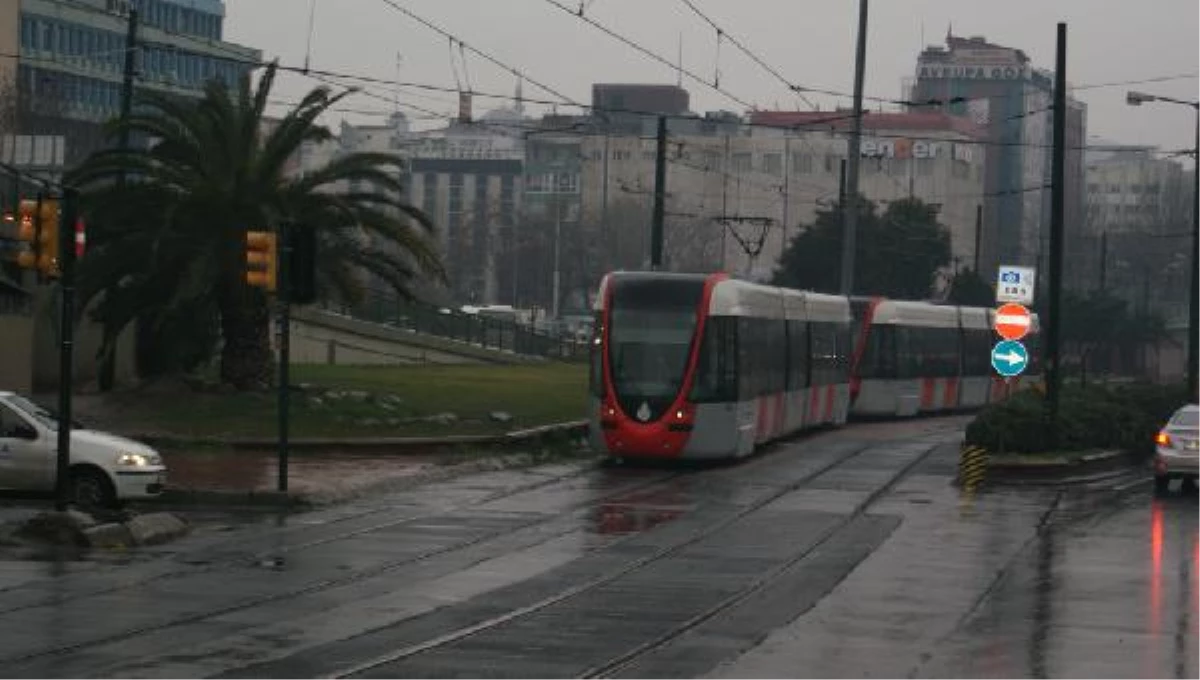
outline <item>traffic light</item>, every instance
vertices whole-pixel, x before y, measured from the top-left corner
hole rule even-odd
[[[47,278],[57,278],[62,274],[59,266],[60,246],[60,205],[58,199],[48,198],[41,200],[38,204],[37,239],[38,243],[37,254],[37,268],[42,275]]]
[[[291,254],[288,262],[289,302],[295,304],[310,304],[316,301],[317,294],[316,274],[317,242],[315,231],[310,225],[294,225],[289,232]]]
[[[276,292],[278,259],[276,233],[261,231],[248,231],[246,235],[246,244],[247,248],[246,261],[247,267],[246,280],[249,285],[262,288],[271,293]]]
[[[38,201],[29,199],[19,200],[17,216],[17,240],[25,245],[17,256],[17,264],[24,269],[32,269],[37,266],[38,252],[37,213]]]

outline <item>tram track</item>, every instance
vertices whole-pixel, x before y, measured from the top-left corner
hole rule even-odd
[[[524,549],[548,542],[578,530],[578,520],[567,517],[587,507],[660,488],[668,488],[682,478],[695,476],[695,469],[674,470],[655,472],[647,479],[637,479],[575,502],[550,516],[543,515],[521,523],[495,528],[481,535],[331,578],[317,580],[267,596],[247,598],[230,604],[86,639],[12,655],[0,661],[10,668],[25,667],[35,669],[58,657],[83,652],[85,658],[93,649],[148,635],[163,634],[174,628],[358,583],[425,561],[509,537],[564,521],[564,530],[530,535]],[[506,614],[434,638],[389,656],[399,658],[443,646],[578,596],[701,541],[786,494],[799,489],[878,444],[874,441],[845,441],[845,451],[828,452],[832,460],[816,462],[813,469],[747,506],[740,506],[735,513],[701,529],[686,540],[627,565],[621,569]],[[364,527],[289,546],[290,552],[372,532],[441,517],[559,484],[566,484],[597,471],[590,465],[574,473],[491,493],[461,504]],[[778,458],[770,452],[731,466],[711,470],[726,488],[749,482],[752,486]],[[197,575],[223,567],[243,565],[244,555],[238,559],[213,563],[206,568],[163,574],[155,578],[50,600],[50,606],[60,606],[73,600],[145,586],[148,582],[178,576]],[[324,526],[365,518],[384,510],[376,509],[337,517]],[[455,566],[455,570],[466,569],[497,556],[469,555],[470,561]],[[394,661],[392,657],[362,667],[366,669]],[[358,671],[353,667],[331,677],[345,677]],[[637,536],[632,534],[612,541],[610,547]],[[34,603],[6,611],[10,613],[38,605]],[[141,658],[154,667],[153,660]],[[931,445],[920,458],[933,450]],[[888,489],[903,473],[888,484]]]
[[[668,546],[601,576],[576,585],[553,595],[514,610],[450,631],[429,639],[320,676],[330,678],[362,677],[366,674],[409,659],[502,627],[594,591],[663,559],[675,555],[760,510],[790,493],[802,488],[871,448],[871,443],[853,449],[830,462],[757,500],[717,522],[710,524],[686,539]],[[806,557],[858,517],[939,447],[936,442],[901,467],[886,483],[873,490],[852,512],[823,533],[814,544],[757,579],[751,586],[696,615],[666,633],[586,669],[580,677],[601,677],[624,668],[709,619],[747,599],[767,585],[776,577]]]
[[[386,562],[368,569],[361,569],[340,577],[318,581],[307,585],[190,615],[183,616],[158,624],[127,629],[115,634],[0,659],[0,663],[8,666],[32,661],[49,656],[74,652],[127,638],[156,632],[285,600],[351,585],[454,552],[468,549],[493,540],[561,520],[561,515],[535,517],[527,521],[473,538]],[[581,476],[594,469],[522,488],[502,491],[440,512],[432,512],[333,536],[289,548],[288,553],[375,531],[417,523],[512,497],[555,483]],[[141,588],[158,581],[205,574],[229,567],[247,566],[247,557],[243,556],[237,559],[211,563],[199,569],[173,571],[135,582],[83,593],[67,598],[53,598],[9,608],[0,613],[6,615],[41,606],[61,606],[73,600],[78,600]],[[567,512],[576,512],[588,505],[668,484],[694,473],[691,469],[665,472],[571,504]],[[272,551],[260,551],[257,556],[270,555]],[[552,540],[559,532],[542,540]]]

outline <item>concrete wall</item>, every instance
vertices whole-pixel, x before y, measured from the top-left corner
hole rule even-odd
[[[38,391],[49,391],[57,389],[59,381],[59,326],[57,298],[52,294],[53,288],[42,285],[35,288],[32,324],[33,368],[33,388]],[[101,326],[89,320],[89,315],[85,312],[75,326],[73,380],[76,387],[92,384],[98,378],[98,364],[96,357],[102,341]],[[136,380],[134,327],[130,326],[123,332],[118,341],[116,370],[114,378],[117,385],[129,384]]]
[[[8,390],[28,393],[32,390],[33,380],[33,321],[31,317],[12,314],[0,314],[0,390]]]
[[[410,344],[404,344],[369,333],[356,333],[344,328],[335,328],[318,320],[308,321],[295,319],[291,322],[290,353],[292,363],[343,365],[386,365],[428,363],[459,364],[464,363],[483,363],[479,360]]]
[[[409,331],[354,319],[313,309],[294,310],[291,322],[290,351],[292,363],[349,364],[466,363],[511,363],[540,361],[540,359],[522,356],[438,337],[419,334]],[[272,337],[277,338],[277,331],[272,327]]]

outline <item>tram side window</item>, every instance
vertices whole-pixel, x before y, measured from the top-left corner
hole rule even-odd
[[[738,328],[739,380],[740,384],[739,393],[740,398],[752,398],[783,389],[785,365],[784,360],[784,328],[781,321],[774,320],[739,317],[737,323]]]
[[[959,339],[960,331],[956,328],[931,328],[925,329],[928,340],[929,353],[927,363],[928,372],[925,374],[936,377],[951,377],[959,375],[960,369],[960,344]]]
[[[1040,335],[1034,334],[1030,334],[1020,341],[1026,346],[1029,358],[1029,363],[1024,372],[1027,375],[1038,375],[1042,371],[1040,349]]]
[[[697,365],[695,380],[691,393],[690,400],[697,403],[736,401],[738,396],[738,359],[737,326],[736,319],[728,317],[710,317],[706,322]]]
[[[869,329],[866,345],[859,369],[859,376],[865,378],[891,379],[896,377],[897,363],[895,335],[895,327],[890,325],[874,325]]]
[[[988,376],[991,371],[990,362],[991,340],[991,331],[984,329],[966,329],[964,333],[963,361],[964,365],[964,375],[973,376]]]
[[[826,385],[838,382],[841,371],[841,362],[839,358],[838,338],[839,330],[835,324],[824,322],[811,322],[809,326],[811,335],[810,358],[812,365],[812,385]]]
[[[787,389],[794,391],[805,388],[809,383],[810,364],[809,360],[807,323],[801,321],[789,320],[787,324],[787,336],[789,360],[788,367],[789,372]]]

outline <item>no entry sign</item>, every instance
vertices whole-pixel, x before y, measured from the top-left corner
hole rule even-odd
[[[1010,303],[1001,306],[996,311],[994,322],[994,328],[1001,337],[1007,340],[1019,340],[1028,334],[1031,323],[1029,310],[1020,304]]]

